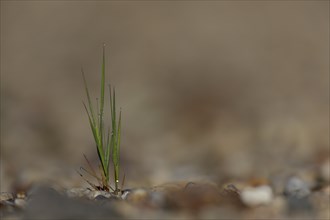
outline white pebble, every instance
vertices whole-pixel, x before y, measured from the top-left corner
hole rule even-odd
[[[273,197],[273,193],[271,187],[266,185],[261,185],[263,186],[252,187],[248,187],[244,188],[241,192],[241,199],[244,204],[248,206],[253,207],[261,205],[266,205],[270,203],[272,201]]]
[[[23,199],[17,199],[19,198],[15,199],[15,204],[17,207],[24,208],[26,205],[26,201]]]
[[[97,191],[90,191],[92,192],[88,195],[90,199],[94,199],[98,196],[100,195],[106,197],[106,198],[110,198],[111,196],[111,194],[109,192],[96,190]]]
[[[121,198],[125,200],[127,197],[131,192],[131,190],[124,190],[121,196]]]

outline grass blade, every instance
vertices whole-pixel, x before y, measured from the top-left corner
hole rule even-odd
[[[81,69],[82,74],[85,88],[86,94],[87,96],[89,109],[91,117],[93,124],[94,126],[95,124],[95,118],[92,106],[92,104],[88,88],[87,83],[83,69]]]
[[[114,167],[115,185],[115,189],[118,190],[119,176],[119,158],[120,146],[120,142],[121,124],[121,110],[119,114],[118,129],[116,133],[116,136],[114,136],[115,141],[114,139],[113,160]]]
[[[125,180],[126,178],[126,174],[124,173],[121,185],[121,189],[124,189]]]
[[[100,101],[99,118],[99,125],[100,135],[100,139],[102,143],[102,147],[104,143],[103,140],[104,131],[103,126],[104,122],[103,118],[104,110],[104,96],[105,90],[104,92],[105,84],[105,44],[103,44],[103,51],[102,64],[101,81]],[[107,181],[109,178],[109,176],[107,175],[105,175]],[[106,162],[105,167],[108,167],[108,165]]]
[[[110,159],[110,148],[111,150],[110,141],[110,128],[108,128],[107,135],[106,145],[105,150],[106,148],[105,154],[105,158],[107,166],[107,171],[108,173],[107,173],[109,176],[109,171]]]
[[[89,174],[94,177],[99,181],[101,181],[101,180],[97,175],[90,162],[85,154],[83,154],[84,157],[88,165],[90,170],[91,170],[91,173],[89,172],[85,169],[84,170]]]
[[[88,88],[87,83],[83,69],[81,69],[82,74],[84,82],[85,89],[87,97],[88,103],[88,109],[85,103],[83,103],[84,106],[88,116],[90,125],[93,135],[95,142],[97,146],[97,152],[100,159],[101,164],[104,170],[106,170],[105,162],[104,157],[102,142],[100,138],[100,131],[97,125],[98,124],[95,118],[95,114],[94,113],[90,96]]]
[[[83,104],[87,113],[90,125],[93,135],[96,145],[97,149],[97,152],[100,159],[100,161],[102,165],[103,168],[104,164],[104,155],[102,149],[102,144],[101,144],[99,139],[98,136],[97,131],[98,133],[97,128],[97,126],[93,125],[93,123],[91,117],[85,104],[84,102]]]

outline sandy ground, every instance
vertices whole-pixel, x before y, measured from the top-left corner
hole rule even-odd
[[[116,86],[118,103],[123,109],[122,162],[122,172],[126,173],[127,187],[152,186],[174,181],[191,181],[210,180],[218,184],[231,180],[246,180],[250,178],[264,178],[269,179],[279,176],[304,175],[306,170],[314,170],[313,176],[321,175],[322,167],[329,159],[329,1],[248,1],[244,2],[218,1],[203,2],[141,1],[136,2],[34,1],[1,1],[1,192],[5,192],[37,182],[43,182],[67,188],[87,186],[74,170],[85,164],[83,153],[97,166],[97,155],[81,100],[85,99],[80,69],[83,66],[95,97],[98,93],[102,42],[107,44],[107,70],[109,83]]]

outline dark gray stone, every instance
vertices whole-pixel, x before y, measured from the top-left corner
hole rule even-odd
[[[302,198],[308,196],[311,192],[307,183],[298,177],[294,176],[289,178],[285,186],[284,193],[285,195],[289,197],[291,196],[299,198]]]
[[[298,177],[294,176],[289,178],[285,186],[284,195],[286,195],[288,207],[287,205],[288,214],[292,216],[300,215],[305,216],[312,216],[314,213],[314,208],[311,202],[309,196],[310,198],[311,191],[307,183]]]
[[[114,210],[110,207],[104,207],[99,205],[96,201],[79,199],[72,199],[62,195],[50,188],[44,187],[40,187],[32,191],[30,196],[28,200],[25,213],[22,219],[61,219],[59,220],[69,219],[120,219],[120,215]]]

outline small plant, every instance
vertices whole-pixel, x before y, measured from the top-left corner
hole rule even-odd
[[[89,122],[96,146],[98,157],[100,161],[100,168],[101,177],[98,176],[85,155],[84,156],[91,171],[90,172],[83,168],[83,170],[97,179],[100,185],[99,187],[86,180],[94,189],[109,191],[112,190],[114,194],[119,194],[121,191],[119,187],[119,171],[120,165],[119,160],[121,132],[121,110],[120,110],[117,122],[115,88],[111,88],[109,84],[110,103],[111,130],[109,125],[106,132],[105,118],[104,120],[105,96],[105,45],[103,45],[102,67],[101,76],[101,80],[100,99],[96,99],[96,109],[93,107],[84,72],[82,69],[82,74],[87,97],[87,106],[84,101],[83,104],[87,113]],[[111,158],[113,163],[114,175],[114,190],[110,184],[110,180],[109,171]],[[125,174],[122,183],[123,186],[125,178]]]

